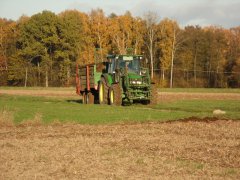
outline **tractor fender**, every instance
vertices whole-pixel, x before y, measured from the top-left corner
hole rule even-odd
[[[103,77],[105,79],[106,85],[110,88],[113,82],[113,81],[112,77],[108,74],[104,74],[100,77]]]

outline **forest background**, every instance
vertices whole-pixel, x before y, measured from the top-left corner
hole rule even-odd
[[[57,86],[74,86],[75,80],[75,71],[76,63],[83,65],[95,62],[94,57],[98,56],[98,61],[103,61],[107,54],[126,54],[130,48],[132,54],[143,54],[145,58],[144,64],[149,67],[153,80],[161,87],[197,87],[220,88],[240,88],[240,26],[227,29],[219,26],[209,26],[205,27],[197,26],[190,26],[180,27],[177,21],[168,18],[160,19],[155,12],[151,12],[145,13],[143,17],[135,17],[128,11],[123,15],[117,15],[113,13],[107,17],[102,9],[94,9],[89,13],[85,13],[75,10],[68,10],[58,14],[48,11],[43,11],[30,17],[24,16],[15,21],[0,18],[0,86]]]

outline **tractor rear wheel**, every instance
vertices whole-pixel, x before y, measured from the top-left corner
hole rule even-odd
[[[114,105],[118,106],[122,105],[122,93],[121,88],[119,84],[113,84],[110,88],[109,93],[109,97],[110,105]]]
[[[108,104],[108,88],[107,86],[104,78],[101,78],[100,82],[99,83],[99,104]]]

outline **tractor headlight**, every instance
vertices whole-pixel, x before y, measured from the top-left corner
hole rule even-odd
[[[130,84],[135,85],[141,85],[142,83],[142,81],[140,80],[132,80],[131,79]]]

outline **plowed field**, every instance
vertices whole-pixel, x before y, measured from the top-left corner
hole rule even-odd
[[[180,121],[160,123],[119,124],[111,125],[94,125],[62,124],[43,125],[39,124],[28,124],[16,126],[6,125],[1,125],[0,130],[0,179],[81,179],[85,178],[122,179],[158,179],[163,178],[168,179],[200,179],[204,178],[223,179],[227,178],[234,179],[240,179],[240,122],[219,120],[215,121],[208,120],[202,121],[193,119],[186,121]]]

